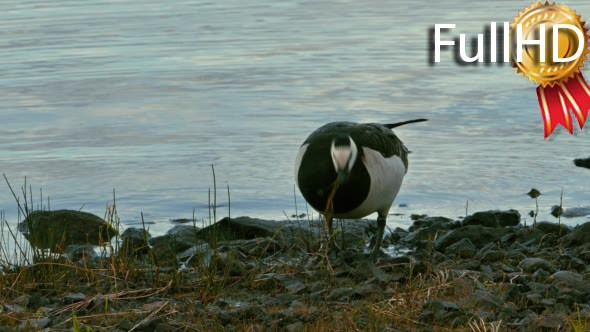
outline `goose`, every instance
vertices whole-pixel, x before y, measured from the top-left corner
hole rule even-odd
[[[407,124],[426,121],[426,119],[416,119],[407,121],[388,124],[341,122],[332,122],[324,125],[310,134],[300,147],[295,163],[295,181],[302,195],[311,207],[325,217],[328,234],[332,233],[332,218],[353,219],[363,218],[375,212],[378,214],[376,239],[372,249],[372,255],[375,260],[379,252],[389,211],[401,187],[403,179],[408,169],[408,150],[391,129]],[[333,241],[333,246],[337,247]]]

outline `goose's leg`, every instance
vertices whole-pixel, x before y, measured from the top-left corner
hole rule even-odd
[[[386,224],[386,216],[383,216],[379,215],[377,220],[377,224],[378,228],[372,254],[373,261],[376,261],[376,259],[380,251],[382,241]]]
[[[340,247],[336,244],[335,234],[333,234],[333,215],[326,215],[327,229],[327,241],[328,239],[327,246],[332,249],[330,250],[335,250],[336,252],[340,252]]]

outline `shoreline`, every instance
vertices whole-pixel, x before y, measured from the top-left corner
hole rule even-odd
[[[539,221],[535,228],[523,225],[517,210],[477,212],[462,220],[413,214],[413,225],[407,229],[395,228],[384,240],[385,247],[399,249],[396,256],[381,255],[375,264],[371,262],[366,248],[376,228],[373,220],[342,221],[335,236],[343,252],[326,254],[320,247],[323,223],[316,220],[272,221],[246,217],[226,218],[204,229],[180,223],[165,235],[152,238],[141,229],[128,229],[122,234],[123,245],[116,255],[101,257],[83,245],[70,246],[63,257],[40,257],[29,266],[21,266],[0,275],[1,293],[0,331],[18,328],[65,330],[77,326],[82,330],[100,331],[115,330],[123,331],[230,330],[396,330],[473,331],[477,328],[507,331],[538,330],[586,330],[590,324],[590,223],[574,227]]]

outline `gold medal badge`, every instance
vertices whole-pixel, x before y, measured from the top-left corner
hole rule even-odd
[[[580,16],[566,6],[553,4],[537,2],[524,10],[515,19],[511,26],[512,35],[520,35],[522,45],[517,45],[517,49],[511,52],[512,61],[518,72],[539,84],[537,91],[538,100],[544,122],[545,139],[549,136],[558,124],[562,125],[572,134],[573,128],[570,110],[574,112],[581,129],[584,125],[590,108],[590,88],[579,71],[587,57],[589,42],[588,30]]]

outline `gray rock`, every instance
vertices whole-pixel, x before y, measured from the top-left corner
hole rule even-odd
[[[447,247],[456,242],[465,238],[470,240],[476,247],[481,248],[486,244],[492,242],[496,242],[503,236],[505,232],[503,228],[494,228],[477,225],[468,225],[463,227],[452,230],[441,237],[437,239],[435,243],[437,250],[444,251]]]
[[[390,234],[386,235],[383,241],[388,243],[391,244],[397,244],[408,235],[408,231],[399,227],[396,227]]]
[[[458,305],[453,302],[436,299],[427,301],[423,306],[420,314],[417,319],[422,322],[429,323],[433,323],[449,325],[454,326],[453,321],[460,318],[464,316],[464,312],[460,309]]]
[[[586,263],[590,264],[590,250],[587,250],[581,246],[580,247],[576,249],[578,249],[576,253],[577,257],[578,258]],[[588,247],[590,248],[590,243],[587,243]]]
[[[33,293],[30,297],[29,296],[27,301],[26,306],[31,309],[36,310],[41,307],[46,305],[50,303],[48,298],[37,293]]]
[[[158,241],[157,244],[151,247],[151,251],[155,261],[158,266],[169,267],[177,266],[179,263],[176,256],[176,248],[169,243],[163,242]]]
[[[359,298],[364,299],[371,301],[375,301],[383,299],[383,291],[379,286],[372,284],[365,284],[356,288],[354,292],[355,296]]]
[[[302,331],[304,330],[304,326],[302,322],[298,321],[297,322],[289,324],[290,325],[285,326],[285,330],[289,332],[297,332]]]
[[[182,252],[177,254],[177,259],[182,260],[188,259],[190,257],[194,255],[202,255],[212,250],[211,246],[207,243],[203,242],[201,243],[193,246],[187,249]]]
[[[453,302],[444,300],[440,300],[436,299],[434,300],[428,300],[423,306],[423,310],[430,310],[435,312],[442,311],[446,312],[453,311],[459,311],[461,310],[457,304]]]
[[[98,256],[95,251],[93,246],[87,245],[70,245],[65,248],[65,253],[71,261],[75,262],[81,259],[85,259],[89,260],[90,259],[97,258]]]
[[[49,327],[51,322],[49,318],[36,318],[32,319],[26,320],[21,321],[21,323],[19,327],[19,330],[24,330],[28,331],[32,329],[32,330],[43,329]]]
[[[562,254],[557,260],[561,269],[564,270],[573,270],[579,272],[584,272],[586,268],[587,264],[581,259],[576,257],[572,257],[571,255],[567,254]]]
[[[72,294],[68,294],[63,297],[63,300],[64,304],[70,304],[86,300],[86,295],[81,293],[74,293]]]
[[[295,278],[282,278],[281,281],[287,291],[291,294],[299,294],[301,293],[306,289],[306,285],[301,281]]]
[[[348,288],[338,288],[331,291],[326,299],[330,300],[335,301],[333,300],[340,301],[346,301],[350,300],[350,298],[355,292],[356,291],[352,288],[346,287]]]
[[[258,319],[258,321],[264,320],[266,319],[260,319],[265,316],[266,310],[261,306],[257,304],[246,304],[234,308],[233,310],[229,311],[230,315],[240,320]]]
[[[541,305],[544,298],[544,296],[539,293],[534,292],[530,292],[526,294],[526,297],[528,305]]]
[[[482,257],[482,261],[485,262],[496,262],[502,260],[506,258],[506,252],[501,250],[489,250],[484,253]]]
[[[227,274],[233,276],[241,276],[247,274],[250,270],[244,262],[244,257],[242,253],[235,249],[231,249],[226,252],[216,252],[211,258],[210,266],[218,267],[216,268],[220,273]]]
[[[126,319],[122,319],[124,320],[120,320],[117,325],[118,328],[124,331],[128,331],[134,328],[135,324],[132,322]]]
[[[185,218],[178,218],[176,219],[170,219],[171,224],[172,223],[179,224],[184,224],[195,221],[193,219]]]
[[[472,306],[479,307],[492,310],[495,310],[503,305],[504,303],[501,298],[487,291],[480,290],[476,290],[474,293],[467,297],[464,301],[466,305]]]
[[[556,234],[562,236],[570,232],[571,230],[568,226],[561,224],[548,222],[546,221],[542,221],[537,223],[536,228],[540,230],[545,233],[551,233]]]
[[[352,271],[353,275],[357,280],[363,280],[370,281],[380,286],[384,286],[392,279],[389,275],[369,261],[362,261],[357,264],[356,268]],[[411,264],[411,262],[408,263]]]
[[[408,228],[408,231],[412,232],[422,228],[432,228],[437,230],[448,229],[456,226],[454,220],[444,217],[436,217],[438,216],[432,217],[425,216],[414,220],[413,225]]]
[[[305,244],[307,240],[313,242],[319,236],[319,232],[315,233],[311,230],[301,227],[297,227],[294,222],[281,222],[270,220],[264,220],[247,217],[240,217],[236,218],[225,218],[212,225],[202,229],[197,232],[197,237],[202,240],[209,241],[230,241],[244,239],[264,238],[268,237],[278,241],[283,248],[287,248],[296,243]],[[305,226],[303,221],[300,226]]]
[[[477,212],[471,215],[466,217],[463,221],[463,225],[480,225],[488,227],[496,227],[515,226],[519,224],[521,219],[520,213],[516,210],[511,209],[506,211],[495,210],[491,211],[485,211]]]
[[[209,310],[209,314],[213,315],[216,319],[219,322],[224,325],[230,324],[232,321],[232,317],[227,311],[220,308],[216,306],[211,306]]]
[[[49,249],[55,252],[62,253],[66,246],[74,244],[83,244],[98,245],[102,243],[110,241],[113,236],[117,235],[117,231],[109,224],[101,218],[95,215],[85,212],[70,210],[58,210],[54,211],[35,211],[29,214],[25,220],[18,225],[18,229],[22,232],[31,244],[37,248]]]
[[[178,241],[183,242],[189,244],[193,244],[198,241],[196,235],[199,230],[199,228],[193,225],[177,225],[167,231],[167,235],[173,236]]]
[[[294,245],[307,250],[311,250],[322,235],[324,225],[323,221],[313,221],[291,220],[283,221],[265,220],[246,217],[239,217],[235,218],[225,218],[214,224],[198,231],[197,237],[208,242],[219,241],[232,241],[242,239],[271,238],[279,244],[282,249],[290,248]],[[376,229],[376,222],[372,220],[340,220],[334,224],[335,238],[336,243],[343,249],[350,247],[360,247],[364,246],[369,235],[374,233]]]
[[[476,287],[475,281],[472,279],[468,277],[457,277],[452,280],[453,292],[454,295],[460,298],[465,297],[471,294],[475,291]]]
[[[264,238],[257,238],[246,240],[237,240],[225,243],[229,246],[235,247],[243,253],[247,255],[252,256],[259,257],[274,253],[280,249],[279,243],[270,237]]]
[[[540,268],[534,272],[530,277],[533,280],[539,282],[544,282],[549,278],[551,274],[542,268]]]
[[[523,285],[516,284],[510,283],[502,283],[498,289],[498,294],[501,300],[505,302],[509,301],[514,303],[518,303],[522,300],[523,296],[523,291],[528,291],[528,287]]]
[[[149,239],[149,244],[153,246],[157,246],[173,248],[176,254],[189,248],[194,245],[202,242],[202,240],[196,238],[196,234],[198,231],[200,229],[192,225],[177,225],[172,228],[164,235],[156,237]]]
[[[467,237],[458,241],[447,247],[445,252],[448,254],[453,254],[458,256],[462,258],[472,258],[477,254],[477,249],[473,243]]]
[[[4,303],[2,306],[5,311],[19,313],[26,312],[26,309],[20,306],[16,305],[12,305]]]
[[[523,269],[524,273],[525,272],[531,273],[539,269],[543,269],[548,271],[552,271],[553,267],[551,263],[544,259],[535,257],[530,257],[532,258],[526,258],[521,261],[518,265],[518,267]]]
[[[569,271],[557,271],[550,277],[553,279],[557,281],[572,282],[576,282],[576,283],[583,280],[583,275]]]
[[[524,227],[519,229],[514,233],[516,236],[515,241],[522,243],[525,246],[533,246],[536,248],[538,244],[542,241],[546,234],[542,231],[536,228]]]
[[[590,282],[586,281],[582,275],[574,272],[568,271],[557,271],[548,278],[552,280],[552,284],[558,288],[567,287],[573,288],[580,291],[590,293]]]
[[[561,331],[567,325],[563,318],[563,315],[557,314],[551,314],[539,316],[530,321],[529,327],[531,330],[538,331]]]
[[[563,244],[567,246],[581,245],[586,243],[590,243],[590,221],[581,225],[579,225],[575,228],[568,234],[563,237]]]
[[[133,228],[133,227],[125,230],[121,236],[123,243],[123,248],[124,252],[128,253],[139,254],[144,254],[148,252],[150,248],[148,242],[151,237],[148,231],[141,228]]]

